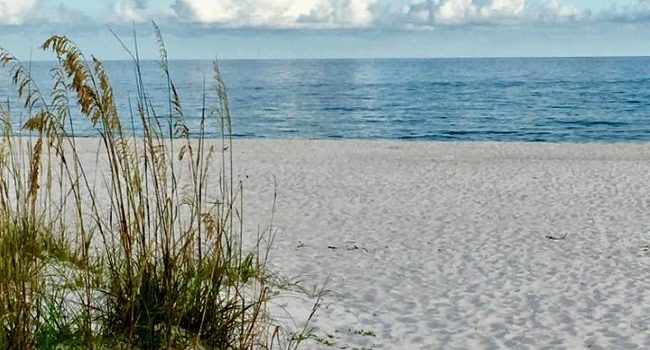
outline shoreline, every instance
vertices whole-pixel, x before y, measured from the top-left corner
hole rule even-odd
[[[578,141],[515,140],[464,140],[456,139],[440,140],[416,138],[358,138],[336,137],[315,137],[311,138],[289,137],[270,137],[248,136],[233,136],[233,142],[246,141],[301,142],[329,142],[336,143],[340,142],[385,143],[444,144],[502,144],[525,145],[650,145],[650,137],[646,140],[600,140]],[[101,139],[99,135],[75,135],[71,138],[80,139]],[[220,136],[214,136],[210,135],[205,138],[207,141],[214,142],[222,140]],[[23,138],[36,137],[35,135],[31,135],[14,134],[15,137]],[[144,135],[136,134],[135,139],[141,139]],[[197,140],[200,138],[194,135],[189,140]],[[131,133],[126,133],[128,138],[133,138]],[[174,138],[174,140],[184,140],[181,138]],[[162,135],[166,140],[170,139]]]
[[[311,152],[323,147],[341,153],[359,154],[364,153],[379,155],[388,152],[393,155],[420,156],[427,154],[436,159],[451,159],[452,156],[459,159],[476,160],[483,158],[493,160],[504,159],[537,160],[629,160],[650,161],[650,142],[583,143],[559,142],[470,141],[443,141],[372,139],[278,139],[256,138],[233,138],[233,156],[250,152],[250,148],[270,153],[298,151],[292,147],[298,147]],[[95,152],[100,141],[101,137],[76,137],[70,137],[82,147],[82,153]],[[220,148],[221,139],[205,138],[206,144]],[[17,136],[13,139],[20,140],[35,140],[37,136]],[[141,141],[142,137],[127,137],[127,140]],[[173,139],[176,144],[184,143],[185,139]],[[196,143],[199,139],[192,138],[189,142]],[[230,140],[225,139],[226,144]]]

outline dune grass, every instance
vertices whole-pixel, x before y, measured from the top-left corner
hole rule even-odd
[[[213,70],[213,86],[218,103],[200,113],[200,130],[189,130],[177,89],[171,79],[165,46],[159,30],[154,24],[160,55],[161,71],[167,82],[168,108],[160,115],[152,106],[141,76],[139,54],[123,45],[134,61],[136,92],[131,116],[119,115],[110,80],[100,60],[86,57],[75,43],[64,36],[53,35],[43,43],[42,49],[52,53],[58,62],[51,72],[54,87],[47,94],[39,89],[28,68],[8,52],[0,50],[0,64],[7,69],[24,104],[22,111],[26,116],[20,136],[14,135],[12,111],[0,110],[3,125],[0,146],[0,349],[99,349],[110,348],[147,349],[251,349],[296,348],[308,335],[287,333],[272,321],[267,308],[273,294],[274,278],[265,265],[268,247],[258,235],[254,240],[254,250],[244,248],[242,184],[233,175],[232,126],[226,87],[216,61]],[[71,105],[75,105],[99,133],[96,165],[83,161],[74,136]],[[220,129],[219,148],[206,141],[206,133],[212,125]],[[140,120],[143,134],[136,135],[123,124]],[[208,179],[217,177],[219,186],[207,186]]]

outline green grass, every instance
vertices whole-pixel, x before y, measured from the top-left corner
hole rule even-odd
[[[119,116],[110,79],[99,59],[85,57],[76,44],[65,36],[53,36],[44,42],[42,49],[53,54],[58,63],[52,71],[53,87],[49,94],[39,89],[26,66],[6,51],[0,51],[0,63],[9,73],[24,104],[20,114],[28,116],[23,123],[23,136],[14,136],[11,111],[1,110],[3,136],[0,145],[0,349],[181,349],[250,349],[297,348],[306,336],[289,333],[275,324],[267,311],[278,284],[263,259],[270,247],[262,245],[263,237],[256,237],[256,247],[250,252],[244,248],[242,185],[233,175],[232,124],[226,87],[216,61],[213,70],[213,88],[219,102],[203,111],[199,130],[188,130],[181,101],[170,74],[165,46],[159,30],[154,24],[160,56],[161,71],[167,82],[168,108],[162,121],[150,102],[141,75],[137,47],[132,51],[122,44],[133,59],[137,94],[132,102],[134,112],[129,116]],[[104,172],[95,175],[94,165],[82,160],[72,127],[70,106],[74,104],[99,133],[97,163]],[[122,124],[138,119],[143,126],[143,135],[135,136]],[[206,130],[212,126],[221,130],[218,142],[206,142]],[[216,179],[217,186],[208,186],[208,179]]]

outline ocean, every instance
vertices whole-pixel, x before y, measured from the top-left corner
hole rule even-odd
[[[299,60],[227,60],[220,63],[229,90],[235,136],[248,138],[375,139],[461,141],[611,142],[650,141],[650,57],[624,58],[539,58],[427,59]],[[211,61],[171,61],[171,73],[179,92],[186,118],[196,128],[203,108],[204,92],[208,114],[215,103]],[[129,118],[135,105],[136,89],[133,64],[127,61],[107,61],[106,65],[116,94],[119,109],[126,120],[124,124],[139,130],[137,118]],[[142,74],[148,96],[158,115],[164,119],[168,110],[166,82],[156,61],[143,61]],[[15,124],[24,117],[6,71],[0,74],[0,100],[5,108],[11,108]],[[50,62],[33,62],[30,67],[41,89],[48,90]],[[75,119],[75,134],[81,136],[98,135],[88,122]],[[219,136],[218,128],[212,123],[208,135]]]

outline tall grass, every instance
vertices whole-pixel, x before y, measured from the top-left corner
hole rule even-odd
[[[218,103],[201,111],[199,129],[190,132],[176,87],[171,77],[165,44],[158,28],[154,25],[160,56],[160,67],[167,83],[167,108],[162,117],[153,107],[143,81],[137,46],[131,51],[122,43],[133,59],[137,92],[130,117],[119,114],[110,80],[100,59],[85,56],[76,44],[66,36],[53,35],[43,43],[42,49],[52,53],[58,62],[52,70],[53,88],[47,95],[39,89],[28,68],[5,50],[0,51],[0,62],[10,74],[24,103],[22,112],[26,114],[21,137],[13,134],[11,111],[1,110],[3,136],[0,146],[0,349],[98,348],[165,349],[189,348],[218,349],[295,348],[304,336],[285,337],[281,329],[273,324],[267,310],[273,280],[265,265],[265,248],[258,237],[254,251],[244,250],[242,183],[235,180],[233,169],[231,116],[226,86],[216,61],[213,70],[213,87]],[[95,164],[84,156],[74,136],[72,102],[99,134]],[[212,125],[220,129],[220,142],[206,142],[206,133]],[[136,135],[123,125],[138,120],[142,127],[142,135]]]

